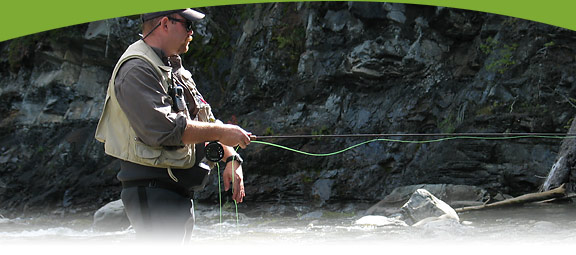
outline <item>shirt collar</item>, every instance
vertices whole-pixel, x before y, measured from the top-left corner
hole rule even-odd
[[[160,58],[165,65],[170,66],[170,64],[168,60],[168,58],[160,48],[152,47],[151,47],[153,50]]]

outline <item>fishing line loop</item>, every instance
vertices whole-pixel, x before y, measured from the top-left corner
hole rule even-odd
[[[453,136],[434,139],[422,140],[407,140],[397,139],[381,138],[373,139],[356,144],[348,147],[344,149],[328,153],[312,153],[299,150],[291,148],[281,145],[273,143],[261,141],[250,141],[253,143],[276,147],[278,148],[305,155],[319,157],[323,157],[336,155],[366,144],[379,141],[384,142],[406,143],[415,144],[419,144],[434,143],[452,140],[464,139],[473,140],[501,140],[524,139],[530,138],[533,139],[537,138],[542,139],[565,139],[576,138],[576,136],[546,135],[518,135],[514,136]]]
[[[421,144],[434,143],[453,140],[461,140],[465,139],[472,140],[501,140],[524,139],[572,139],[576,138],[576,135],[572,134],[565,135],[544,133],[535,133],[531,134],[527,133],[517,133],[516,135],[508,136],[503,136],[502,134],[482,133],[478,133],[479,136],[465,135],[465,132],[460,134],[454,134],[450,137],[449,134],[410,134],[407,136],[447,136],[442,138],[422,140],[408,140],[384,138],[377,138],[362,142],[337,151],[326,153],[312,153],[299,150],[274,143],[254,140],[251,143],[259,144],[278,148],[297,153],[310,156],[321,157],[331,156],[343,153],[347,151],[372,142],[393,142],[398,143]],[[255,137],[256,139],[261,138],[269,139],[276,138],[316,138],[329,137],[333,138],[338,137],[356,137],[379,136],[385,136],[383,135],[368,135],[324,135],[320,136],[314,135],[278,136]],[[220,230],[221,232],[222,220],[222,204],[220,180],[220,169],[219,164],[216,164],[218,168],[218,181],[220,216]],[[238,204],[234,199],[236,218],[236,226],[239,226]],[[233,164],[232,167],[233,171],[232,182],[232,191],[234,188],[235,172]],[[389,136],[403,136],[400,134],[395,134]],[[238,151],[239,147],[234,150]]]

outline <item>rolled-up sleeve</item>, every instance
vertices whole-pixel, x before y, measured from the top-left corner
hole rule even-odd
[[[170,98],[163,90],[160,77],[152,66],[146,61],[139,59],[134,59],[126,61],[119,70],[115,80],[115,93],[120,106],[126,115],[136,134],[141,141],[150,146],[178,146],[183,145],[182,140],[182,135],[186,126],[186,116],[182,113],[176,113],[172,111]]]

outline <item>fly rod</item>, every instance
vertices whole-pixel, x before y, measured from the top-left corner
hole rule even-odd
[[[576,134],[566,133],[381,133],[379,134],[346,134],[324,135],[285,135],[253,136],[254,140],[275,139],[284,139],[307,138],[339,138],[362,137],[398,137],[402,136],[407,137],[507,137],[530,138],[576,138]]]
[[[477,133],[391,133],[369,134],[347,134],[325,135],[277,135],[261,136],[251,135],[251,142],[275,147],[311,156],[332,156],[349,150],[368,143],[378,141],[421,144],[439,142],[458,139],[498,140],[520,139],[527,138],[536,139],[534,138],[545,139],[565,139],[576,138],[576,134],[567,133],[494,133]],[[290,148],[280,145],[258,140],[279,139],[314,138],[360,138],[358,137],[371,138],[371,140],[362,142],[339,151],[328,153],[309,153]],[[216,142],[211,142],[206,145],[205,150],[206,158],[211,161],[217,162],[223,158],[224,151],[221,145]],[[409,140],[386,138],[387,137],[430,137],[429,139],[421,140]]]

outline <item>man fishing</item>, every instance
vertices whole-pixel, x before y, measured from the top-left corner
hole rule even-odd
[[[128,47],[117,63],[109,83],[105,105],[96,132],[96,138],[105,144],[105,152],[121,160],[120,170],[117,177],[122,183],[121,197],[128,217],[139,239],[160,238],[179,241],[189,237],[194,224],[192,193],[205,185],[210,168],[207,162],[203,162],[205,142],[216,141],[223,147],[221,160],[227,163],[223,175],[225,190],[233,183],[233,199],[237,202],[242,202],[245,195],[243,179],[242,160],[233,147],[245,148],[251,142],[251,134],[238,126],[222,123],[214,118],[210,106],[198,91],[189,71],[183,68],[179,54],[187,53],[193,33],[193,23],[204,18],[204,14],[191,9],[183,9],[142,14],[142,38]]]

